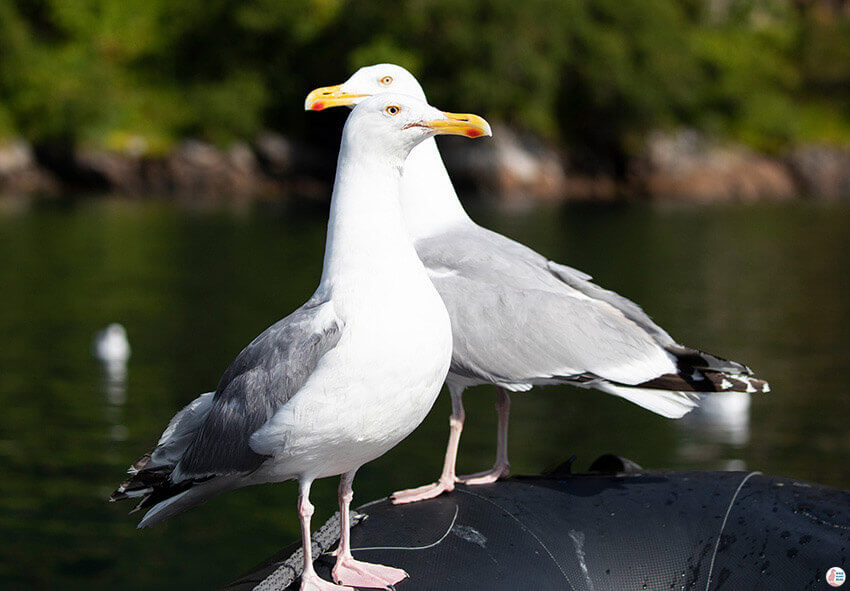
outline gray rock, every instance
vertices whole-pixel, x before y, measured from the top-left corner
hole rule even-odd
[[[210,144],[196,140],[186,140],[167,159],[167,171],[173,192],[186,196],[201,198],[233,197],[238,198],[255,196],[265,191],[265,180],[257,164],[255,156],[247,144],[239,143],[232,145],[228,152],[224,152]]]
[[[440,144],[451,177],[462,184],[472,185],[482,192],[492,193],[515,205],[520,205],[525,202],[559,200],[564,198],[567,180],[560,154],[553,148],[532,134],[522,133],[502,124],[494,124],[492,138],[474,142],[464,141],[453,141],[450,137]]]
[[[0,141],[0,193],[24,195],[38,193],[54,194],[58,192],[58,184],[53,176],[39,165],[31,147],[27,142],[18,139],[7,142]]]
[[[282,176],[292,172],[295,160],[294,154],[295,149],[291,140],[277,133],[270,131],[264,131],[257,136],[254,142],[254,149],[261,164],[266,171],[275,176]]]
[[[35,158],[32,150],[29,144],[21,140],[14,140],[8,143],[0,143],[0,176],[5,177],[30,169],[36,166]]]
[[[248,175],[256,175],[260,174],[257,158],[247,143],[243,142],[238,142],[231,145],[227,153],[229,163],[234,169],[240,173]]]
[[[134,194],[143,193],[146,184],[143,177],[142,162],[138,156],[104,150],[82,148],[75,151],[74,156],[74,166],[87,182],[106,187],[112,191]]]
[[[805,145],[792,149],[787,158],[787,162],[798,181],[805,196],[818,199],[829,200],[850,199],[850,148],[835,147],[824,145]]]
[[[686,129],[673,132],[654,132],[647,137],[645,156],[635,162],[632,172],[633,182],[651,197],[661,199],[691,201],[733,201],[782,200],[794,197],[798,192],[794,177],[783,161],[756,152],[741,145],[715,142],[696,131]]]

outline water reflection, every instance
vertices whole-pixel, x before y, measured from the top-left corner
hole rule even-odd
[[[750,393],[718,392],[705,397],[699,406],[681,420],[676,423],[678,435],[677,455],[681,461],[688,463],[702,463],[723,470],[747,470],[747,463],[740,457],[742,449],[746,447],[750,440],[750,417],[751,397]]]
[[[109,424],[109,440],[114,441],[123,441],[127,439],[129,432],[127,427],[123,423],[123,406],[127,400],[127,363],[131,354],[131,350],[127,336],[126,330],[121,324],[113,323],[96,334],[93,340],[92,347],[93,354],[100,362],[102,371],[101,382],[101,388],[105,396],[107,406],[105,410],[107,423]]]
[[[684,418],[683,427],[694,432],[704,432],[708,438],[718,442],[738,447],[743,447],[749,442],[750,434],[749,428],[751,397],[750,393],[719,392],[706,397],[698,408]]]

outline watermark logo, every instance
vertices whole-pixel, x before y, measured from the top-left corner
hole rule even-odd
[[[827,571],[826,576],[826,582],[832,587],[840,587],[845,583],[846,579],[846,575],[844,570],[840,567],[832,567]]]

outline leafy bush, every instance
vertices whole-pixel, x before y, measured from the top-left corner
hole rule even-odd
[[[608,162],[616,169],[638,146],[646,129],[687,124],[773,151],[797,139],[850,141],[850,20],[815,6],[804,10],[791,3],[751,0],[716,3],[694,0],[403,0],[390,3],[373,0],[145,0],[0,0],[0,136],[20,134],[34,141],[82,142],[118,149],[140,138],[151,151],[167,150],[171,143],[189,134],[224,144],[270,126],[305,134],[308,125],[299,107],[307,89],[343,80],[358,66],[386,60],[403,64],[419,76],[432,101],[448,109],[476,111],[523,126]]]

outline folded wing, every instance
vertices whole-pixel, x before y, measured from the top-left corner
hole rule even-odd
[[[110,500],[142,497],[138,509],[150,509],[140,526],[151,525],[229,489],[239,479],[260,467],[267,458],[251,449],[249,442],[251,436],[300,390],[325,354],[336,346],[341,336],[342,324],[335,316],[332,304],[313,299],[300,308],[262,333],[240,353],[224,374],[215,392],[201,395],[177,414],[171,421],[153,451],[141,457],[129,470],[131,477],[111,495]]]
[[[720,391],[762,392],[769,389],[766,383],[753,377],[747,366],[678,344],[633,301],[593,283],[588,274],[551,261],[523,245],[482,228],[471,225],[435,239],[417,241],[417,249],[450,313],[454,337],[453,374],[475,381],[494,383],[515,390],[525,390],[535,384],[564,383],[596,388],[628,399],[663,416],[679,417],[695,406],[701,393]]]

